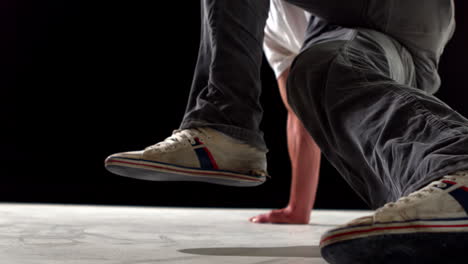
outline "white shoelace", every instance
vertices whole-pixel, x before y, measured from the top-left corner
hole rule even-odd
[[[172,135],[163,141],[148,147],[144,150],[152,150],[157,152],[161,152],[166,151],[175,150],[181,147],[188,146],[188,144],[192,145],[196,144],[195,137],[197,137],[201,140],[203,140],[199,137],[205,137],[209,138],[202,130],[196,129],[186,129],[182,130],[174,130]]]
[[[420,190],[412,193],[407,196],[403,197],[399,199],[395,202],[388,203],[379,210],[383,210],[383,209],[399,207],[404,205],[408,205],[410,203],[415,203],[425,198],[436,191],[440,191],[439,187],[440,188],[444,188],[448,185],[441,181],[446,180],[454,181],[458,180],[454,176],[458,175],[459,176],[468,176],[468,171],[462,171],[456,173],[452,175],[446,175],[440,180],[432,182],[432,183]]]

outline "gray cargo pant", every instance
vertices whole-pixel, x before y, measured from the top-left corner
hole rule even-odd
[[[342,26],[338,38],[309,38],[300,54],[293,63],[287,87],[289,103],[321,149],[323,154],[352,187],[373,209],[410,193],[446,174],[468,168],[468,120],[431,94],[437,89],[428,85],[421,85],[425,80],[417,80],[424,70],[415,63],[415,53],[411,52],[394,37],[380,32],[379,28],[360,18],[363,7],[369,10],[369,0],[337,1],[349,4],[349,8],[328,9],[322,4],[336,1],[300,0],[289,1]],[[268,14],[269,0],[202,0],[202,31],[200,51],[188,104],[181,128],[209,126],[265,150],[267,150],[259,126],[262,114],[259,98],[261,90],[260,71],[264,25]],[[444,12],[437,11],[442,17]]]

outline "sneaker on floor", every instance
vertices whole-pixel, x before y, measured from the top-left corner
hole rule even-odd
[[[197,128],[174,131],[173,135],[160,142],[141,151],[133,151],[114,154],[108,157],[105,162],[106,169],[113,173],[123,176],[145,180],[160,181],[195,181],[234,186],[256,186],[265,182],[267,176],[266,165],[266,152],[260,150],[215,130],[208,128]]]
[[[411,263],[423,264],[432,263],[468,263],[468,213],[468,171],[460,171],[443,177],[441,180],[433,182],[424,188],[385,206],[375,211],[373,215],[360,218],[340,227],[330,230],[322,236],[320,244],[322,255],[330,264],[354,264],[377,263],[381,264],[394,263],[404,264]]]

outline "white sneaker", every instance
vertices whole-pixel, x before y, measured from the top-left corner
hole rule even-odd
[[[207,128],[199,128],[195,129],[175,130],[172,135],[164,140],[141,151],[135,151],[113,154],[106,159],[105,166],[109,171],[119,175],[133,178],[156,181],[196,181],[235,186],[255,186],[264,183],[267,176],[266,163],[266,153],[213,129]]]
[[[330,230],[322,236],[320,246],[323,257],[330,263],[377,263],[381,264],[390,263],[468,263],[468,213],[468,171],[460,171],[443,177],[441,180],[433,182],[424,188],[385,206],[375,211],[373,215],[360,218],[340,227]]]

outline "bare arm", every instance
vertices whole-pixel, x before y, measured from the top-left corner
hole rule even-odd
[[[292,178],[289,205],[285,208],[271,211],[270,213],[264,214],[251,218],[250,221],[260,223],[279,223],[302,224],[308,224],[310,219],[310,213],[314,203],[318,184],[321,152],[315,142],[291,109],[287,101],[286,90],[286,83],[289,73],[288,69],[278,77],[278,83],[282,99],[288,111],[287,129],[288,147],[292,170],[291,172]]]

